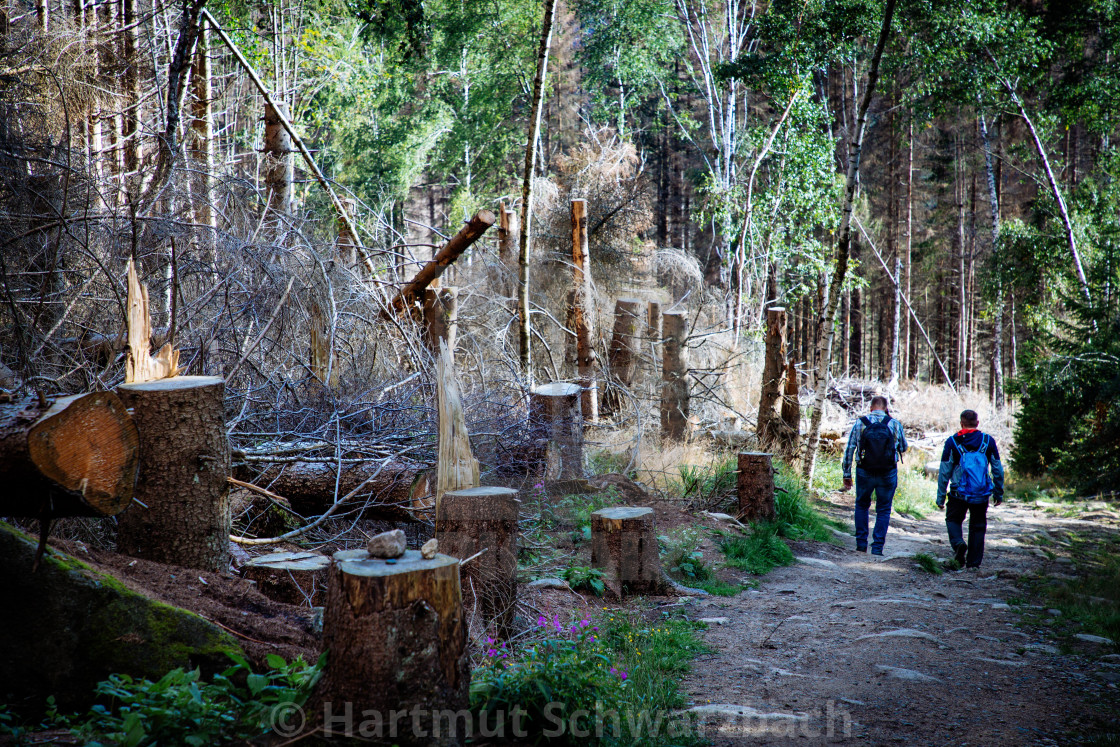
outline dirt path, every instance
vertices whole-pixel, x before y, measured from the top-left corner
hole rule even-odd
[[[1019,623],[1022,615],[1005,602],[1023,594],[1013,581],[1024,573],[1066,571],[1030,544],[1030,535],[1067,529],[1101,529],[1100,523],[1053,517],[1034,507],[1007,504],[989,512],[987,554],[981,571],[933,575],[918,568],[912,556],[923,551],[942,559],[950,556],[942,518],[937,514],[919,522],[893,517],[883,559],[855,553],[850,536],[841,545],[794,543],[799,563],[769,573],[758,588],[730,599],[706,598],[692,602],[694,618],[727,618],[710,626],[704,637],[717,653],[698,661],[684,683],[715,744],[786,744],[793,740],[869,745],[1066,745],[1071,735],[1120,716],[1120,668],[1099,644],[1076,641],[1077,652],[1065,655],[1043,631]],[[831,515],[852,526],[845,495],[835,494]]]

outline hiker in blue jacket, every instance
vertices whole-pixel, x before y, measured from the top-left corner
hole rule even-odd
[[[897,459],[908,447],[901,423],[889,415],[887,398],[877,395],[871,402],[871,413],[857,420],[852,428],[843,460],[843,491],[851,490],[853,459],[857,464],[855,513],[856,551],[867,552],[869,514],[872,493],[876,498],[876,516],[871,545],[871,554],[881,556],[889,526],[890,514],[897,485]]]
[[[941,459],[936,502],[939,509],[946,507],[946,494],[948,489],[948,506],[946,510],[946,526],[957,563],[962,567],[979,568],[983,557],[989,499],[996,507],[1002,503],[1004,491],[1004,473],[995,439],[979,430],[979,416],[974,410],[964,410],[960,417],[961,430],[946,441]],[[969,513],[969,530],[967,542],[963,536],[963,524],[966,513]]]

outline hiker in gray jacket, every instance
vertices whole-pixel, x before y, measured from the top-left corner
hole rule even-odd
[[[947,493],[946,526],[957,564],[969,568],[978,568],[983,558],[989,500],[997,507],[1002,503],[1004,491],[1004,473],[995,439],[979,430],[979,416],[974,410],[964,410],[960,417],[961,430],[947,440],[944,446],[939,471],[936,503],[939,509],[945,508]],[[963,535],[963,523],[966,513],[969,514],[969,530],[967,542]]]

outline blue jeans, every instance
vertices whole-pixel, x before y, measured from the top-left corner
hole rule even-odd
[[[867,547],[868,539],[869,511],[873,492],[876,499],[876,518],[872,538],[871,549],[873,553],[882,553],[889,524],[893,499],[897,486],[897,469],[892,469],[884,474],[870,474],[862,469],[857,469],[855,485],[856,489],[855,524],[857,547]]]

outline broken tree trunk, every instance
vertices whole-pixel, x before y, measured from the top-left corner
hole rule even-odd
[[[633,299],[620,299],[616,302],[614,327],[609,355],[609,368],[614,381],[604,396],[603,409],[605,413],[617,413],[621,408],[623,396],[615,387],[631,388],[640,352],[640,340],[639,333],[643,301]]]
[[[801,412],[799,398],[799,385],[798,374],[794,360],[791,358],[788,362],[785,377],[781,408],[781,419],[785,426],[784,430],[787,441],[783,442],[782,447],[787,456],[792,459],[796,457],[800,444],[800,426]]]
[[[170,341],[164,344],[156,356],[150,356],[152,331],[150,317],[148,288],[140,283],[133,263],[130,259],[127,271],[127,311],[128,315],[127,324],[128,356],[126,362],[125,383],[144,382],[173,377],[178,374],[179,351],[173,350]]]
[[[288,499],[293,511],[304,517],[320,515],[329,510],[335,501],[335,489],[341,497],[354,493],[341,508],[345,513],[360,511],[367,518],[411,519],[415,511],[430,508],[430,479],[424,465],[403,461],[384,463],[379,461],[342,464],[340,475],[336,462],[296,461],[271,466],[256,476],[239,472],[239,479],[252,478],[252,482]]]
[[[605,582],[612,595],[619,598],[627,593],[656,594],[661,590],[662,580],[653,509],[642,507],[612,507],[593,512],[591,518],[592,566],[603,569]]]
[[[495,222],[495,216],[493,212],[484,209],[477,212],[456,235],[452,237],[400,292],[389,305],[389,312],[398,313],[408,308],[421,299],[422,292],[435,280]]]
[[[424,320],[425,339],[438,356],[441,341],[444,341],[453,358],[457,330],[458,308],[458,287],[442,287],[440,288],[426,288],[423,292],[422,309]]]
[[[648,339],[656,344],[660,344],[662,340],[662,312],[661,303],[652,301],[649,304],[647,328],[648,332]]]
[[[435,535],[442,553],[464,560],[482,553],[461,569],[461,582],[465,595],[472,594],[487,624],[493,620],[498,638],[508,639],[512,632],[512,621],[516,606],[518,521],[520,503],[517,490],[500,487],[475,487],[446,492],[441,498],[436,512]]]
[[[437,512],[442,495],[448,491],[479,486],[480,470],[478,460],[473,457],[460,390],[449,346],[441,340],[437,365],[438,447],[437,478],[435,501]]]
[[[769,521],[776,517],[774,471],[772,464],[772,455],[768,453],[760,453],[740,452],[738,456],[738,475],[737,486],[739,509],[738,519],[744,522]]]
[[[315,697],[326,737],[354,726],[345,716],[374,712],[382,718],[363,720],[363,736],[412,744],[460,744],[461,739],[428,734],[428,729],[413,731],[410,718],[404,728],[388,723],[390,713],[416,709],[432,718],[439,712],[466,710],[470,680],[470,661],[463,615],[458,559],[442,554],[424,560],[419,552],[411,549],[395,560],[371,559],[365,549],[337,552],[330,570],[323,625],[323,648],[327,653],[326,667]]]
[[[573,285],[569,314],[569,326],[575,334],[576,365],[582,388],[582,411],[585,422],[598,423],[598,384],[596,379],[598,364],[594,346],[593,316],[593,294],[590,270],[590,259],[588,246],[587,207],[586,200],[578,199],[570,201],[572,239]]]
[[[756,430],[760,444],[765,448],[770,448],[772,443],[777,438],[781,421],[777,412],[777,406],[782,393],[786,352],[786,332],[787,318],[786,309],[779,307],[770,307],[766,312],[765,358],[761,382],[761,391]]]
[[[285,551],[254,557],[241,568],[242,577],[255,583],[258,590],[268,598],[287,604],[310,607],[322,606],[325,598],[327,576],[330,560],[327,556],[312,552],[291,552]]]
[[[4,486],[0,500],[0,515],[48,519],[69,516],[115,517],[131,502],[140,459],[139,434],[135,423],[118,397],[109,391],[61,397],[44,408],[37,398],[0,404],[0,481]]]
[[[578,479],[584,477],[583,454],[583,422],[580,397],[581,386],[574,384],[556,382],[532,389],[530,398],[529,421],[534,440],[544,441],[544,464],[539,465],[547,479]]]
[[[292,190],[294,171],[291,157],[292,147],[291,136],[282,123],[288,118],[287,106],[281,102],[275,101],[265,103],[264,123],[264,183],[269,211],[285,215],[291,212]]]
[[[230,451],[224,421],[224,380],[219,377],[188,376],[142,383],[122,384],[118,389],[119,398],[132,410],[141,437],[140,468],[135,493],[137,504],[121,515],[118,525],[118,548],[123,554],[169,564],[214,571],[228,568],[231,519],[228,478],[230,466]]]
[[[663,313],[663,352],[661,401],[660,408],[661,432],[663,437],[674,440],[682,440],[687,438],[689,433],[689,419],[690,399],[686,342],[687,338],[687,319],[685,314],[680,312]]]

